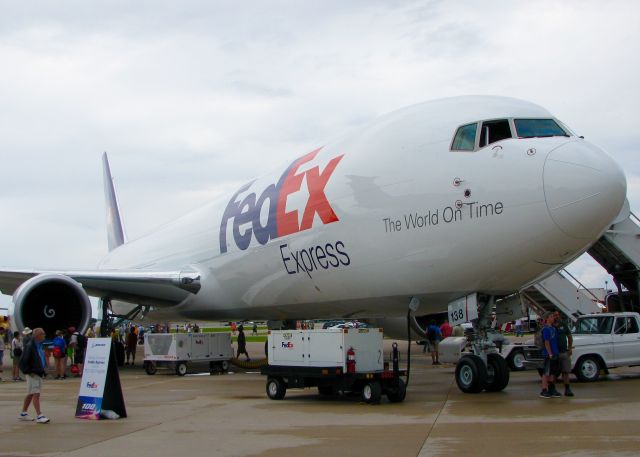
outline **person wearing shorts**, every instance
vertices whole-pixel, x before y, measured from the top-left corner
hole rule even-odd
[[[545,325],[542,331],[542,337],[544,344],[542,354],[545,360],[541,382],[542,386],[542,390],[539,397],[546,398],[556,398],[562,396],[555,388],[555,376],[558,371],[558,344],[557,331],[554,325],[556,318],[556,314],[549,312],[544,315],[545,321]]]
[[[564,395],[570,397],[574,396],[570,386],[571,359],[573,340],[571,331],[566,321],[562,320],[559,312],[556,312],[556,319],[555,324],[558,336],[558,348],[559,352],[558,356],[559,370],[562,374],[562,378],[564,386]]]
[[[43,415],[40,406],[40,398],[42,387],[42,380],[45,375],[45,355],[42,343],[45,337],[45,331],[41,328],[37,328],[33,330],[33,336],[31,340],[24,349],[20,362],[20,369],[26,375],[27,385],[27,394],[24,400],[22,411],[18,418],[20,421],[31,421],[35,420],[26,412],[32,402],[37,413],[36,422],[43,424],[48,423],[49,419]]]

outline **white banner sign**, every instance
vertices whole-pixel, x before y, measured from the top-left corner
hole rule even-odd
[[[76,417],[88,419],[99,419],[107,376],[111,346],[111,338],[88,338],[83,372],[76,413]]]

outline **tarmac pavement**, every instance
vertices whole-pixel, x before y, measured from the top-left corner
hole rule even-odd
[[[196,372],[181,378],[169,371],[147,376],[141,366],[141,349],[137,367],[122,367],[120,374],[128,417],[120,420],[87,421],[74,418],[80,379],[45,380],[42,396],[42,411],[52,420],[48,425],[17,421],[26,387],[24,382],[10,382],[10,368],[5,366],[0,392],[0,456],[139,456],[170,457],[190,455],[233,456],[325,456],[329,453],[344,456],[523,456],[635,456],[640,454],[640,367],[617,369],[597,383],[573,384],[574,398],[540,399],[538,375],[533,371],[511,373],[511,382],[505,391],[497,393],[462,394],[454,383],[454,365],[432,366],[429,356],[413,345],[410,381],[406,400],[402,403],[365,404],[357,397],[319,397],[315,389],[289,389],[283,401],[268,400],[265,391],[266,379],[255,370],[232,367],[230,374],[211,376]],[[264,344],[248,343],[251,358],[262,358]],[[398,344],[405,359],[406,342]]]

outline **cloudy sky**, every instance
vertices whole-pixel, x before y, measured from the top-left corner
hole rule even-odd
[[[106,251],[100,155],[108,151],[129,238],[135,238],[221,194],[234,190],[239,184],[389,111],[433,98],[469,94],[493,94],[524,98],[546,107],[579,134],[609,151],[626,170],[632,210],[640,212],[640,163],[636,158],[640,136],[636,125],[640,116],[639,1],[369,1],[196,1],[0,1],[0,265],[27,268],[92,268]],[[605,276],[598,265],[584,260],[570,268],[590,287],[602,287]]]

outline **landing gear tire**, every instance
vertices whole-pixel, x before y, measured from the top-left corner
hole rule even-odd
[[[151,362],[144,362],[144,367],[145,371],[148,375],[152,375],[156,374],[157,370],[157,367]]]
[[[455,376],[456,382],[460,390],[465,393],[478,393],[482,391],[485,386],[487,378],[487,370],[483,361],[477,355],[465,355],[458,361],[455,372]]]
[[[389,401],[393,403],[400,402],[404,401],[406,394],[406,384],[402,379],[398,379],[398,384],[396,388],[392,389],[387,392],[387,397]]]
[[[269,377],[267,381],[266,388],[266,392],[269,398],[273,400],[281,400],[285,397],[286,391],[286,386],[283,379],[278,377]]]
[[[487,374],[485,390],[489,392],[496,392],[501,391],[508,385],[510,377],[509,368],[506,361],[500,354],[490,353],[487,357]]]
[[[187,364],[184,362],[179,362],[176,366],[176,374],[180,376],[184,376],[187,372]]]
[[[523,352],[520,350],[513,350],[509,355],[507,359],[507,364],[508,362],[509,368],[513,371],[522,371],[526,369],[525,362],[526,359]]]
[[[593,382],[599,380],[600,370],[600,364],[597,358],[592,356],[586,356],[581,358],[576,365],[576,375],[580,382]]]
[[[375,381],[372,381],[365,384],[362,393],[362,400],[367,403],[379,403],[381,398],[382,392],[382,388],[379,382]]]

